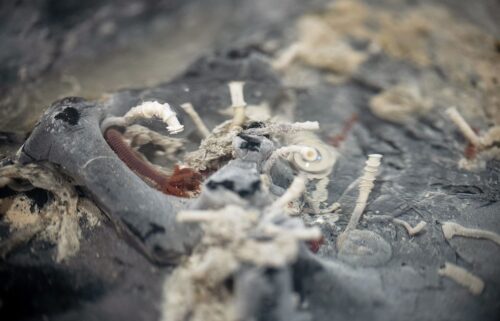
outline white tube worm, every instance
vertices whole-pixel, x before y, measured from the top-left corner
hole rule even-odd
[[[374,182],[382,159],[382,155],[378,154],[371,154],[365,164],[364,173],[360,180],[359,187],[359,195],[354,209],[349,222],[344,232],[346,231],[355,229],[366,206],[369,195],[374,186]]]
[[[409,236],[413,236],[419,233],[424,229],[427,224],[425,221],[421,221],[414,227],[413,227],[408,223],[405,221],[395,218],[391,220],[394,222],[394,223],[402,225],[407,231],[409,235]]]
[[[469,125],[455,107],[451,107],[446,110],[446,113],[452,121],[458,128],[470,143],[477,147],[482,147],[481,141],[479,137]]]
[[[156,101],[147,101],[129,110],[123,117],[128,125],[137,119],[141,119],[143,118],[150,119],[156,117],[160,119],[167,124],[167,129],[170,134],[175,134],[183,131],[184,126],[180,124],[175,112],[171,108],[169,104],[167,103],[162,104]]]
[[[305,121],[307,122],[283,123],[272,123],[265,127],[261,128],[256,128],[246,129],[245,133],[253,135],[264,135],[269,134],[282,135],[304,131],[315,131],[319,129],[319,123],[316,121]]]
[[[477,295],[481,294],[484,288],[484,282],[480,278],[469,272],[463,268],[451,263],[446,262],[444,267],[439,269],[438,272],[439,275],[448,277],[457,283],[467,288],[473,295]]]
[[[447,240],[451,240],[455,236],[459,236],[473,238],[487,239],[492,241],[499,245],[500,245],[500,235],[494,232],[480,229],[468,228],[462,226],[462,225],[452,222],[445,222],[442,226],[442,230],[444,235]]]
[[[245,83],[238,81],[233,81],[228,84],[230,92],[232,107],[234,111],[234,114],[232,122],[232,127],[241,127],[245,121],[246,116],[245,115],[245,108],[247,104],[244,99],[244,95],[243,88]]]
[[[209,136],[210,132],[197,112],[191,103],[185,103],[181,105],[181,106],[184,110],[190,117],[195,125],[200,134],[205,138]]]
[[[302,195],[305,190],[305,179],[300,176],[296,176],[289,187],[283,195],[274,202],[270,207],[274,210],[281,210],[287,206],[291,202],[297,199],[302,196]]]

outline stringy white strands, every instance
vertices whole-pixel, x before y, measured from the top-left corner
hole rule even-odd
[[[273,153],[266,162],[263,168],[263,172],[269,175],[272,168],[275,163],[279,157],[287,158],[291,153],[298,153],[305,161],[310,162],[315,161],[318,157],[317,151],[313,148],[307,146],[293,145],[282,147],[274,151]]]
[[[484,288],[484,282],[478,277],[469,272],[463,268],[448,262],[446,262],[444,268],[440,268],[437,273],[442,276],[445,276],[453,280],[459,284],[467,288],[473,295],[477,295],[481,294]]]
[[[191,103],[186,103],[181,105],[181,106],[184,110],[190,117],[195,125],[197,129],[203,137],[204,138],[208,137],[210,134],[210,132],[199,115],[196,111]]]
[[[451,240],[455,236],[459,236],[473,238],[487,239],[492,241],[499,245],[500,245],[500,235],[496,233],[490,231],[479,229],[467,228],[453,222],[445,222],[442,227],[443,234],[447,240]]]
[[[349,222],[346,228],[345,232],[349,230],[353,230],[357,225],[362,214],[366,206],[369,195],[374,186],[374,182],[382,159],[382,155],[378,154],[371,154],[365,164],[364,173],[360,180],[359,189],[359,194],[358,198],[356,202],[356,206],[352,214]]]
[[[459,129],[466,138],[470,143],[477,147],[483,147],[480,139],[478,136],[465,120],[457,110],[455,107],[451,107],[446,110],[446,114],[449,116],[452,121]]]
[[[243,89],[245,82],[234,81],[229,83],[229,88],[231,97],[232,107],[234,111],[234,114],[232,122],[232,127],[241,127],[245,120],[245,111],[246,103],[244,97]]]

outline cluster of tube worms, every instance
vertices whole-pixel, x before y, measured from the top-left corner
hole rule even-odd
[[[177,165],[174,169],[174,173],[170,176],[166,175],[155,169],[145,162],[125,141],[121,132],[115,127],[110,127],[105,130],[104,137],[107,142],[120,159],[132,170],[140,176],[153,184],[157,189],[166,194],[181,197],[189,197],[194,193],[199,193],[202,176],[197,172],[189,168],[181,168]]]

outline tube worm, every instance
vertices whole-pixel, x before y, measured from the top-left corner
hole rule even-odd
[[[191,192],[198,192],[201,181],[201,175],[191,169],[175,167],[174,172],[170,177],[153,168],[148,164],[133,150],[128,146],[119,130],[115,128],[108,128],[104,134],[105,139],[121,160],[133,171],[154,184],[156,188],[166,194],[182,197],[189,197]]]
[[[170,134],[176,134],[183,131],[184,127],[179,121],[175,113],[167,102],[162,104],[156,101],[147,101],[130,109],[123,117],[109,117],[103,120],[101,124],[101,131],[104,132],[110,127],[115,126],[126,126],[138,119],[150,119],[155,117],[160,119],[165,123]]]
[[[233,110],[234,108],[234,114],[232,122],[232,127],[241,127],[245,121],[246,116],[245,113],[246,101],[245,103],[243,89],[245,82],[234,81],[229,83],[229,87]]]
[[[203,137],[204,138],[208,137],[210,134],[210,132],[204,123],[200,116],[196,111],[191,103],[186,103],[181,105],[181,106],[184,110],[190,117],[195,125],[197,129]]]
[[[406,221],[395,218],[391,220],[397,224],[402,225],[407,231],[409,235],[409,236],[413,236],[419,233],[424,229],[427,224],[426,222],[422,221],[421,221],[414,227],[413,227],[407,222]]]
[[[261,128],[254,128],[246,129],[244,133],[251,135],[267,135],[271,134],[278,135],[285,135],[297,133],[303,131],[317,131],[319,128],[319,123],[316,121],[305,121],[307,122],[284,123],[273,123]]]
[[[374,182],[382,159],[382,155],[378,154],[372,154],[368,156],[368,159],[365,164],[364,173],[360,179],[359,188],[359,195],[357,200],[356,205],[351,215],[351,217],[344,231],[338,236],[337,241],[338,248],[341,248],[343,243],[349,232],[355,229],[363,213],[366,206],[369,195],[374,186]]]
[[[446,113],[454,124],[455,124],[470,143],[477,148],[484,147],[480,139],[478,136],[465,120],[455,107],[451,107],[446,110]]]
[[[481,294],[484,288],[484,282],[480,278],[469,272],[463,268],[451,263],[446,262],[444,267],[439,269],[438,272],[439,275],[448,277],[449,278],[468,289],[473,295],[477,295]]]
[[[346,228],[346,231],[355,229],[356,226],[366,206],[369,195],[374,186],[374,182],[381,162],[382,155],[378,154],[371,154],[366,162],[366,165],[364,169],[364,174],[361,178],[359,186],[359,194],[358,198],[356,202],[356,206],[351,216],[351,218]]]
[[[447,240],[451,240],[453,237],[458,236],[482,239],[486,239],[496,243],[496,244],[500,245],[500,235],[494,232],[486,230],[471,228],[467,228],[463,226],[453,222],[445,222],[442,226],[442,230],[444,235]]]
[[[279,211],[286,207],[289,203],[299,198],[304,193],[306,186],[306,179],[300,176],[296,176],[284,194],[276,200],[271,204],[271,211]]]
[[[167,125],[167,129],[170,134],[176,134],[183,131],[184,127],[179,121],[175,113],[172,109],[168,103],[162,104],[156,101],[148,101],[141,104],[129,110],[124,116],[127,123],[132,123],[135,119],[150,118],[156,117],[162,120]]]

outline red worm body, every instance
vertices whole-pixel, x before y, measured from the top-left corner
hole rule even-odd
[[[330,144],[334,146],[335,147],[339,147],[344,140],[346,139],[348,134],[354,125],[358,120],[358,115],[354,113],[344,124],[342,129],[340,133],[332,137],[330,137]]]
[[[110,146],[121,160],[132,170],[140,176],[154,183],[157,189],[167,194],[183,197],[189,197],[191,192],[198,192],[201,182],[201,175],[191,169],[187,168],[180,169],[178,166],[175,167],[174,172],[170,177],[160,172],[152,167],[142,159],[135,151],[130,148],[123,138],[122,134],[116,128],[108,128],[104,134],[105,139]]]
[[[323,236],[321,236],[321,238],[317,240],[308,241],[307,244],[309,248],[313,253],[317,253],[322,245],[323,245],[325,241]]]

